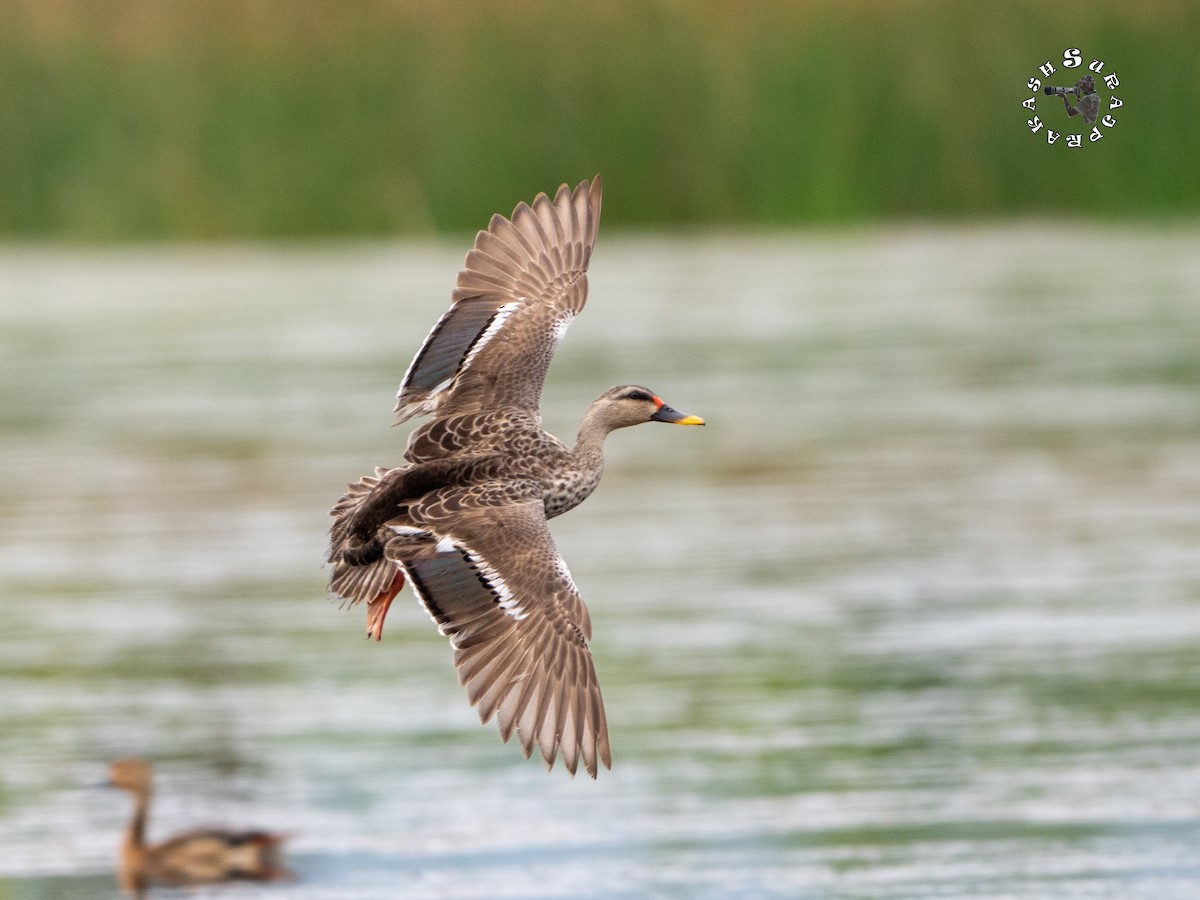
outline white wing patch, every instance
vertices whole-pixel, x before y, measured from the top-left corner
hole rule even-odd
[[[499,606],[510,616],[515,620],[519,621],[527,617],[527,613],[519,603],[504,579],[493,566],[477,554],[464,547],[466,557],[477,569],[481,577],[487,584],[495,595]]]
[[[509,316],[527,302],[527,298],[519,298],[499,306],[488,325],[475,341],[459,368],[459,373],[469,368],[473,360],[484,347],[500,332]]]
[[[400,524],[388,525],[386,527],[398,536],[413,537],[432,537],[432,532],[427,530]]]
[[[578,593],[578,589],[567,566],[565,559],[560,554],[556,560],[555,566],[556,570],[564,579],[575,593]]]
[[[462,554],[463,559],[476,571],[481,581],[492,594],[499,607],[508,615],[518,621],[526,618],[527,614],[501,574],[484,558],[466,545],[454,543],[454,550]],[[443,537],[443,542],[449,539]],[[439,542],[439,551],[442,543]]]
[[[435,548],[436,558],[445,562],[435,570],[429,570],[421,560],[402,563],[418,598],[445,635],[448,627],[453,631],[455,614],[452,610],[455,602],[477,603],[486,596],[507,615],[517,621],[527,618],[528,613],[498,570],[476,551],[450,535],[443,535],[437,541]],[[470,594],[481,589],[485,594],[473,602],[470,598]],[[439,592],[448,588],[452,592],[448,595],[439,595]],[[416,529],[408,529],[417,533],[430,534]],[[433,579],[426,585],[425,576]],[[427,596],[426,587],[434,592]],[[467,589],[467,594],[457,593]],[[454,575],[455,568],[461,574]]]
[[[567,314],[556,321],[553,328],[553,333],[555,344],[559,343],[565,336],[569,327],[573,321],[575,314]]]

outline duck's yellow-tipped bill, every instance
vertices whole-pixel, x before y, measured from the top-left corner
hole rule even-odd
[[[705,421],[701,417],[681,413],[664,404],[651,416],[651,421],[658,421],[681,425],[704,425]]]

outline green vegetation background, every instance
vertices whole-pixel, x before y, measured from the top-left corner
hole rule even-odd
[[[508,210],[514,200],[601,172],[619,201],[605,209],[609,225],[719,224],[788,225],[905,217],[1075,215],[1130,218],[1195,216],[1200,209],[1200,5],[1193,0],[1097,0],[1089,5],[883,0],[808,2],[629,0],[577,3],[548,0],[319,0],[0,0],[0,237],[91,241],[385,234],[476,228],[483,210]],[[1048,146],[1026,128],[1026,79],[1069,46],[1102,59],[1121,79],[1119,121],[1095,147]],[[1056,106],[1042,102],[1056,131],[1082,130]],[[1071,85],[1080,72],[1060,69],[1049,81]]]

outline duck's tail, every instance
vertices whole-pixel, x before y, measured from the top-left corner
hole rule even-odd
[[[377,468],[375,475],[364,476],[350,485],[331,510],[335,520],[330,532],[330,544],[327,560],[331,567],[329,590],[331,595],[352,606],[364,601],[367,603],[367,634],[377,640],[381,638],[384,620],[392,601],[404,585],[404,572],[396,562],[385,557],[380,553],[373,558],[364,558],[350,534],[349,524],[355,514],[390,470]]]

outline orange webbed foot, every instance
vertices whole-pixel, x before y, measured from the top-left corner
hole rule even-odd
[[[368,603],[367,612],[367,636],[377,641],[381,640],[384,621],[392,602],[404,585],[405,579],[403,570],[398,569],[389,587]]]

